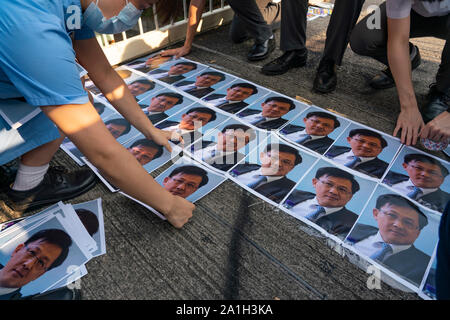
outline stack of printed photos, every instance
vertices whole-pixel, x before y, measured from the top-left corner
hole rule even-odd
[[[143,111],[158,128],[180,134],[184,140],[184,144],[172,140],[174,152],[171,154],[143,136],[120,116],[91,83],[90,88],[102,119],[115,138],[130,151],[149,173],[171,160],[174,164],[155,179],[167,190],[194,202],[206,195],[228,178],[255,195],[314,228],[377,267],[390,277],[426,298],[434,298],[434,253],[438,239],[438,227],[444,206],[450,199],[449,163],[414,148],[402,145],[399,139],[313,105],[309,105],[214,68],[182,58],[175,60],[155,54],[137,60],[115,69],[125,80]],[[81,153],[68,141],[63,148],[80,164],[84,162]],[[112,191],[119,191],[105,180],[96,169],[91,167]],[[163,219],[163,215],[149,208]]]
[[[78,279],[87,274],[86,263],[93,258],[106,253],[103,216],[101,198],[91,201],[74,205],[58,203],[34,215],[0,224],[0,300],[15,299],[29,297],[66,286],[75,286]]]

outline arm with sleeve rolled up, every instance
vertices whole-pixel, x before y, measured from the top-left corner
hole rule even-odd
[[[394,19],[388,18],[388,40],[387,49],[389,65],[396,84],[400,105],[400,112],[393,135],[396,136],[401,129],[401,142],[409,145],[416,144],[419,133],[424,124],[422,117],[419,110],[412,82],[412,76],[409,50],[410,16],[399,19]]]
[[[190,218],[195,207],[192,203],[180,197],[173,195],[158,184],[145,170],[138,162],[135,157],[116,141],[109,132],[91,103],[79,105],[43,106],[42,110],[91,162],[95,166],[107,177],[109,181],[134,198],[150,206],[164,214],[168,221],[177,228],[181,228]]]
[[[191,0],[189,8],[189,15],[187,28],[186,33],[186,38],[183,46],[178,48],[166,50],[161,53],[162,56],[174,56],[177,58],[184,56],[190,53],[192,45],[196,32],[198,26],[201,19],[202,15],[205,5],[206,0]]]
[[[79,62],[88,72],[90,78],[98,88],[119,113],[148,138],[165,147],[171,152],[171,148],[168,139],[179,139],[179,137],[171,137],[171,134],[155,128],[151,122],[139,106],[123,80],[111,66],[95,38],[83,40],[75,40],[73,46]]]

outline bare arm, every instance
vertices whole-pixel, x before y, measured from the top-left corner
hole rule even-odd
[[[160,186],[143,168],[132,155],[113,138],[90,103],[82,105],[47,106],[41,108],[44,112],[96,167],[115,185],[134,198],[139,200],[162,212],[173,226],[180,228],[186,223],[191,216],[195,206],[191,203],[184,199],[173,195]]]
[[[389,66],[392,72],[396,85],[400,103],[400,113],[397,120],[397,124],[393,134],[395,137],[401,129],[401,142],[409,145],[416,144],[419,132],[424,125],[418,106],[412,82],[411,67],[409,49],[410,17],[399,19],[392,19],[388,18],[388,54]]]
[[[73,45],[77,58],[80,63],[88,72],[91,79],[94,83],[116,109],[125,118],[136,128],[148,138],[153,140],[157,143],[164,146],[171,152],[171,148],[168,139],[170,139],[170,133],[155,128],[139,106],[123,80],[114,70],[109,63],[95,38],[84,40],[76,40]]]
[[[188,24],[186,34],[186,38],[183,47],[167,50],[160,53],[164,56],[171,56],[175,55],[176,58],[186,55],[191,51],[192,44],[196,33],[197,28],[201,19],[202,15],[205,5],[206,0],[191,0],[189,8],[189,13]]]

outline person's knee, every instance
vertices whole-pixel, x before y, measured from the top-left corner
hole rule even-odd
[[[367,39],[364,35],[364,31],[362,27],[358,25],[357,25],[353,31],[350,38],[350,46],[353,52],[357,53],[356,54],[365,56],[368,55],[368,46]]]

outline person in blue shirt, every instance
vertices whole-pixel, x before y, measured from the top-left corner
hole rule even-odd
[[[92,105],[80,79],[80,65],[88,72],[91,80],[117,110],[147,138],[170,149],[168,133],[154,127],[138,105],[122,79],[111,67],[94,36],[94,31],[101,33],[119,33],[134,26],[143,10],[154,4],[157,0],[127,0],[125,4],[123,0],[96,1],[92,0],[16,0],[3,3],[0,9],[0,105],[0,165],[20,157],[20,163],[15,182],[7,190],[8,204],[23,210],[70,198],[86,191],[93,183],[93,176],[82,171],[70,174],[60,170],[48,170],[49,163],[66,135],[79,149],[112,183],[131,196],[151,206],[164,214],[170,223],[178,228],[182,227],[192,215],[195,205],[166,191],[148,175],[133,156],[112,137]],[[157,3],[157,12],[173,14],[177,1],[168,0]],[[28,109],[25,121],[11,122],[9,115]]]

